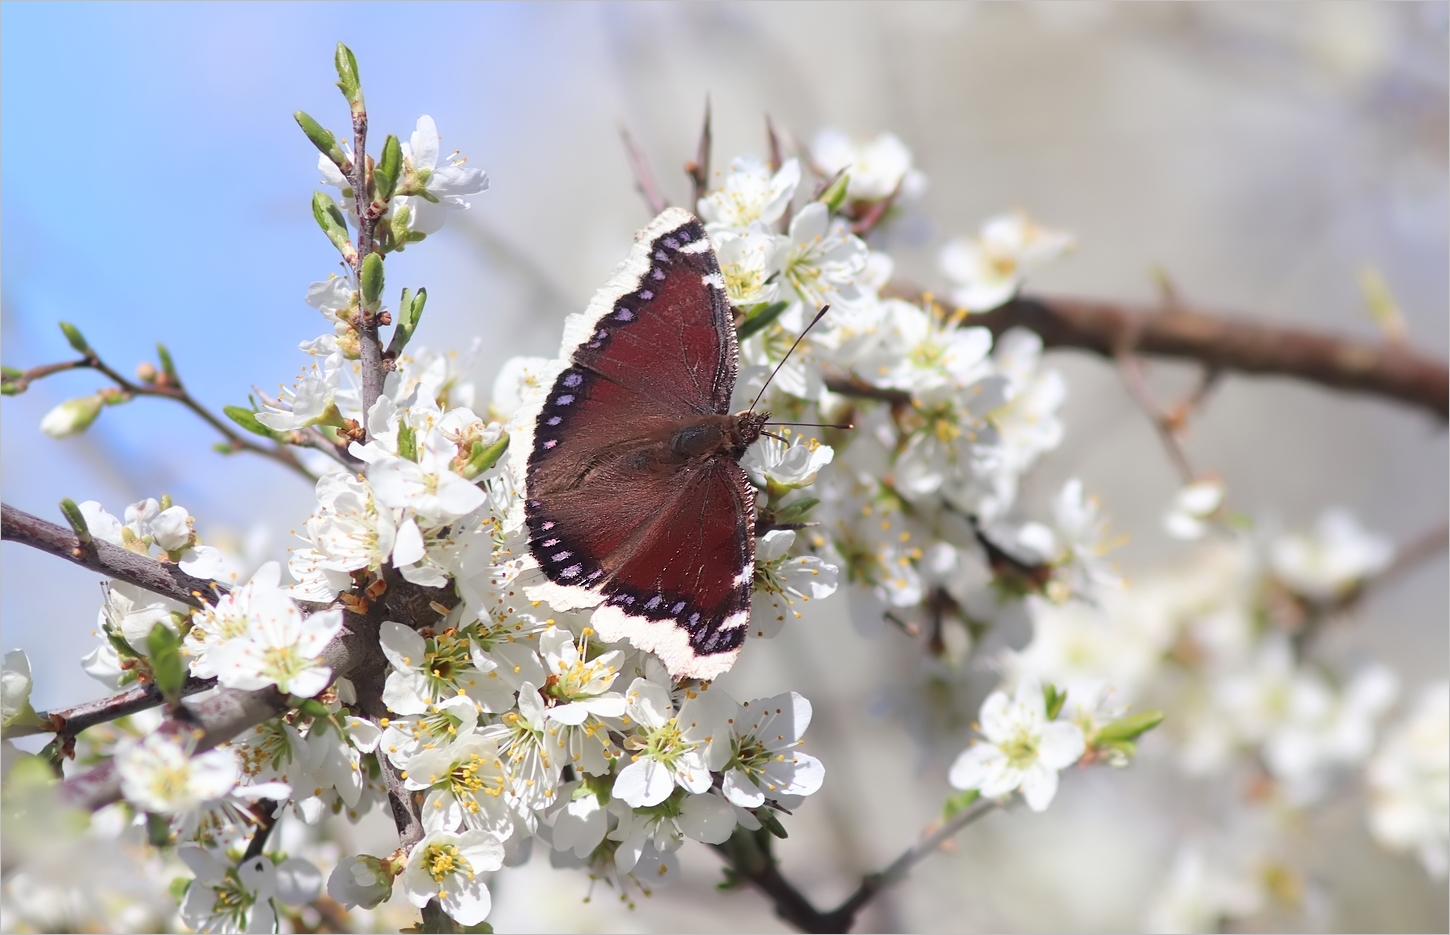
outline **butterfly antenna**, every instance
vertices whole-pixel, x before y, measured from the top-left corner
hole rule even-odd
[[[853,429],[856,427],[851,423],[832,423],[828,424],[816,423],[782,422],[770,421],[765,424],[788,426],[813,427],[839,429]]]
[[[816,315],[797,337],[792,345],[765,382],[757,396],[753,401],[748,411],[753,411],[771,382],[806,335],[823,317],[829,309],[830,305],[823,305]]]

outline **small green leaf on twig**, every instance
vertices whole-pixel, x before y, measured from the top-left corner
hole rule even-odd
[[[93,546],[93,538],[85,518],[74,501],[68,497],[60,501],[60,508],[68,523],[76,534],[80,547],[89,548]]]
[[[93,352],[88,343],[77,327],[70,323],[61,321],[59,325],[71,347],[78,352],[88,357],[93,356]]]
[[[358,67],[354,53],[343,43],[339,41],[335,54],[335,67],[339,78],[337,85],[348,101],[353,114],[359,113],[363,105],[363,100]]]
[[[493,467],[507,450],[510,442],[509,436],[505,432],[499,439],[490,445],[485,446],[481,440],[474,441],[470,455],[470,459],[461,472],[464,478],[471,480]]]
[[[1050,720],[1055,719],[1060,713],[1067,698],[1066,691],[1059,689],[1053,684],[1049,683],[1042,686],[1046,716]]]
[[[774,303],[757,305],[747,314],[745,318],[737,328],[737,340],[743,341],[773,323],[788,307],[788,303],[783,301]]]
[[[775,512],[775,523],[788,523],[801,521],[820,501],[817,497],[804,497],[783,506]]]
[[[765,829],[769,831],[771,835],[781,839],[786,839],[788,834],[773,810],[762,809],[754,813]]]
[[[156,623],[147,637],[148,656],[155,683],[168,703],[173,704],[179,701],[187,672],[180,651],[182,645],[180,636],[164,623]]]
[[[426,289],[420,288],[415,296],[410,299],[408,290],[404,290],[400,304],[395,328],[386,355],[390,359],[396,360],[402,353],[416,330],[426,303],[427,296]]]
[[[350,265],[355,265],[357,260],[357,252],[349,237],[346,218],[333,199],[325,193],[319,191],[314,193],[312,206],[314,219]]]
[[[1407,335],[1404,317],[1386,279],[1378,268],[1366,265],[1358,272],[1358,283],[1371,317],[1380,329],[1386,341],[1392,344],[1404,344]]]
[[[418,454],[416,446],[416,433],[404,418],[399,425],[397,445],[399,457],[414,462],[418,461]]]
[[[277,434],[259,421],[254,410],[236,406],[223,406],[223,413],[240,427],[254,434],[271,439],[277,439]]]
[[[350,162],[332,132],[325,129],[309,115],[299,110],[294,113],[294,118],[315,147],[345,174],[351,167]]]
[[[384,143],[380,161],[375,168],[374,175],[377,197],[385,202],[393,196],[402,167],[402,158],[399,140],[396,135],[389,134]]]
[[[954,794],[947,799],[943,809],[942,820],[947,821],[964,811],[981,797],[978,789],[969,789]]]
[[[384,284],[384,261],[378,253],[370,253],[363,259],[360,279],[362,295],[365,308],[375,310],[380,299]]]
[[[825,204],[828,210],[833,213],[839,210],[846,200],[849,181],[849,170],[843,167],[829,182],[821,193],[817,200]]]
[[[178,388],[182,385],[172,357],[164,344],[157,343],[158,358],[162,367],[162,371],[166,378],[167,385]]]
[[[1110,743],[1135,740],[1143,734],[1161,724],[1165,716],[1163,711],[1147,711],[1136,714],[1128,715],[1106,725],[1097,734],[1098,743]]]

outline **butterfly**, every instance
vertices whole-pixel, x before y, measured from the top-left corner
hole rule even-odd
[[[729,411],[738,369],[738,343],[722,273],[702,222],[680,208],[668,208],[640,232],[630,253],[583,312],[566,320],[561,356],[564,364],[515,441],[527,456],[524,504],[530,552],[548,581],[525,589],[528,596],[562,610],[596,607],[590,624],[604,641],[624,640],[658,655],[672,676],[711,679],[731,668],[747,635],[755,556],[755,492],[739,461],[762,433],[767,413]]]

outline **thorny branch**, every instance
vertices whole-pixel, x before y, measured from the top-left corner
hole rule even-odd
[[[199,403],[180,382],[173,369],[159,375],[154,383],[136,383],[126,378],[103,361],[93,352],[78,360],[37,366],[5,383],[21,393],[33,382],[56,373],[79,369],[95,370],[110,379],[127,399],[137,397],[154,397],[174,400],[193,412],[221,435],[232,452],[248,451],[276,461],[311,481],[317,478],[302,465],[293,452],[284,445],[265,446],[244,436]]]
[[[627,130],[621,127],[620,133],[637,187],[653,214],[658,214],[668,207],[668,202],[662,193],[644,155],[635,145]],[[706,131],[708,134],[708,110]]]

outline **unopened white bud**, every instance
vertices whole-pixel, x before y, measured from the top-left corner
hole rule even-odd
[[[103,403],[99,395],[92,395],[67,400],[49,411],[42,420],[40,427],[44,433],[54,438],[63,438],[81,433],[95,421],[101,410]]]

